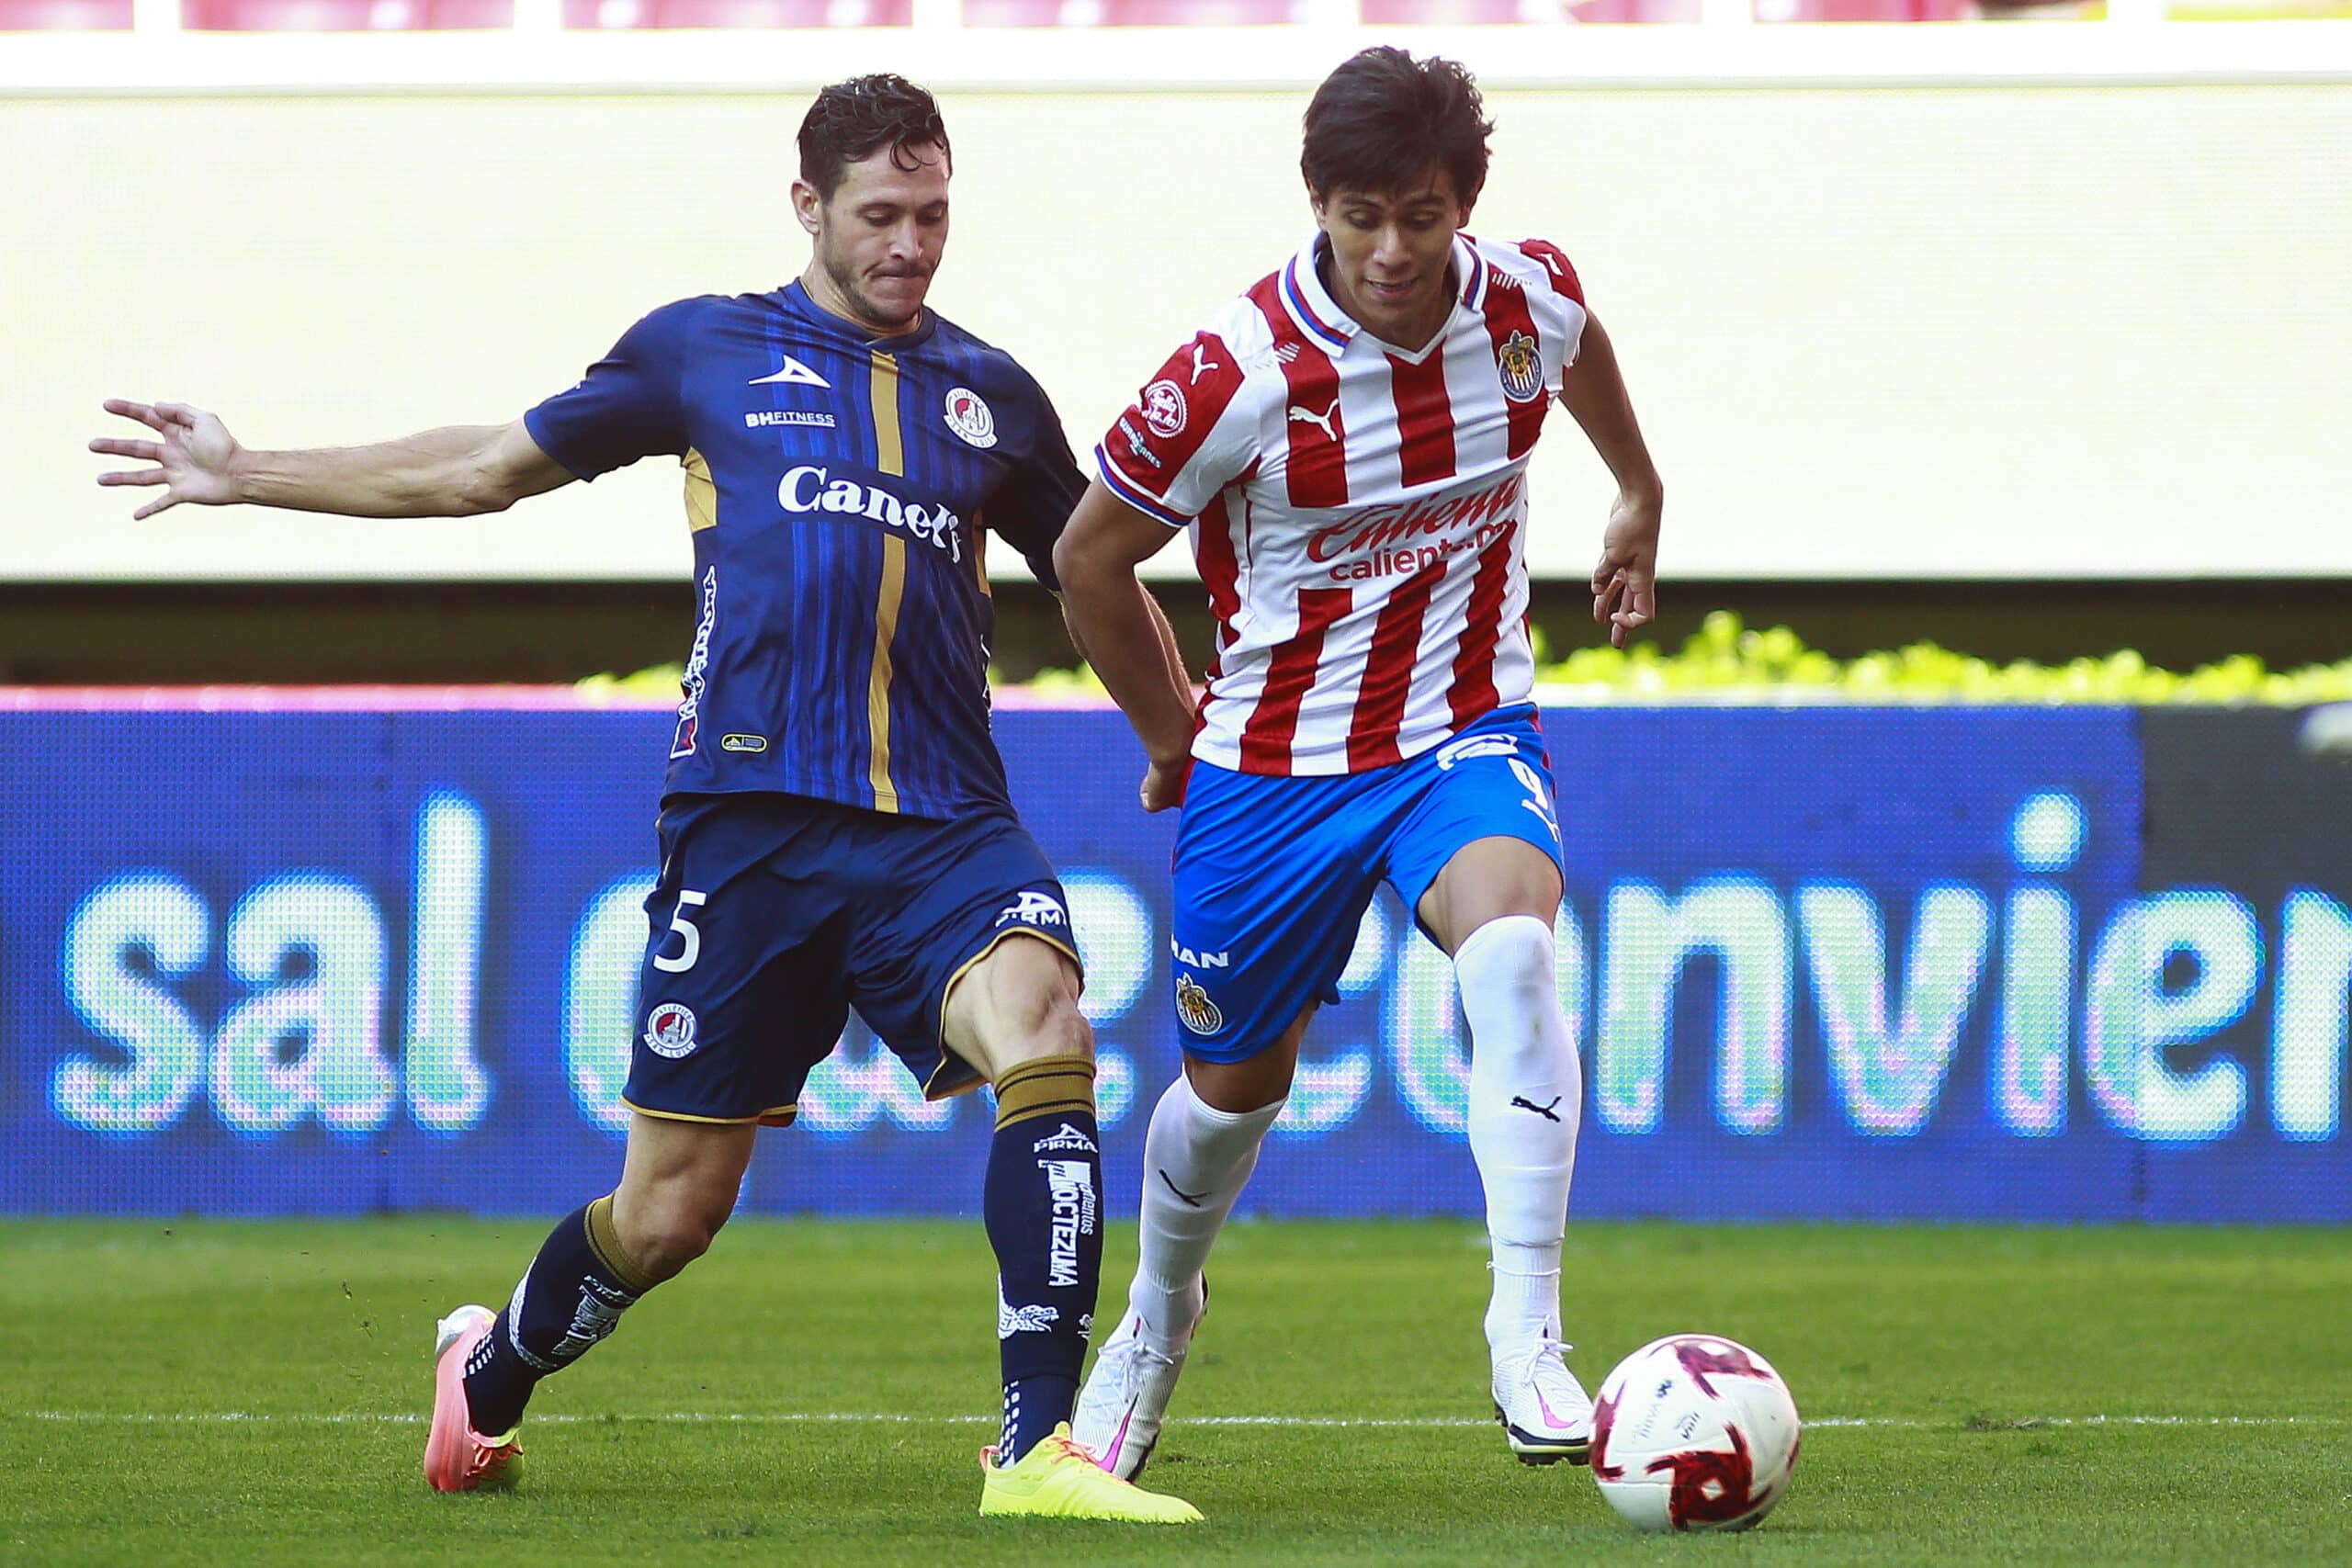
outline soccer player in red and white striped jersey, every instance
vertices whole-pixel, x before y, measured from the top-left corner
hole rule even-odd
[[[1576,1048],[1556,1000],[1553,930],[1563,889],[1556,806],[1532,697],[1533,662],[1526,626],[1526,466],[1553,400],[1565,405],[1620,484],[1592,582],[1594,614],[1619,645],[1650,618],[1662,491],[1611,350],[1566,256],[1550,243],[1476,240],[1463,231],[1487,174],[1488,121],[1471,77],[1456,63],[1376,47],[1340,65],[1308,107],[1302,165],[1317,230],[1306,247],[1223,310],[1170,355],[1095,449],[1096,479],[1055,551],[1072,631],[1145,742],[1145,808],[1183,807],[1174,868],[1175,1003],[1187,1037],[1185,1070],[1157,1104],[1146,1145],[1141,1258],[1127,1310],[1080,1395],[1076,1435],[1120,1476],[1142,1468],[1206,1303],[1203,1264],[1286,1099],[1307,1021],[1336,989],[1365,907],[1385,880],[1453,960],[1473,1042],[1467,1133],[1486,1191],[1494,1290],[1487,1318],[1495,1409],[1512,1450],[1531,1464],[1586,1458],[1591,1405],[1563,1360],[1559,1259],[1583,1088]],[[1134,569],[1187,529],[1216,618],[1216,652],[1201,698],[1151,617]]]

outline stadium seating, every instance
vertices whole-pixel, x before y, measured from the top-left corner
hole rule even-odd
[[[1843,23],[1853,22],[1886,23],[1957,21],[1970,19],[1978,14],[1973,0],[1755,0],[1757,20],[1760,23],[1814,22]]]
[[[716,28],[767,29],[809,28],[905,27],[911,20],[911,0],[563,0],[563,21],[566,28],[588,29]]]
[[[183,26],[191,30],[241,32],[287,32],[408,31],[509,28],[514,23],[514,0],[183,0]]]
[[[1363,0],[1363,20],[1371,26],[1432,25],[1443,26],[1555,22],[1566,20],[1582,24],[1658,23],[1697,23],[1701,18],[1701,0]]]
[[[1306,0],[964,0],[962,14],[967,25],[979,27],[1200,26],[1294,25],[1307,20]]]
[[[132,0],[0,0],[0,33],[24,31],[60,30],[128,30],[132,25]]]

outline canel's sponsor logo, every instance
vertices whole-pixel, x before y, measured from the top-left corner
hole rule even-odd
[[[877,486],[867,486],[847,478],[836,479],[821,466],[803,465],[788,469],[778,485],[778,502],[786,513],[855,515],[900,531],[949,555],[952,560],[960,561],[963,522],[951,509],[904,501]]]

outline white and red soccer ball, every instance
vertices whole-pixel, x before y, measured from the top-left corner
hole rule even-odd
[[[1715,1336],[1683,1334],[1659,1338],[1625,1358],[1602,1382],[1596,1404],[1589,1464],[1600,1489],[1622,1517],[1640,1530],[1740,1530],[1760,1522],[1786,1491],[1798,1457],[1799,1416],[1784,1382],[1766,1359],[1737,1343]]]

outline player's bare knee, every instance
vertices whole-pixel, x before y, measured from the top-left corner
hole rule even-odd
[[[1080,1010],[1074,993],[1057,984],[1009,990],[994,998],[980,1030],[980,1043],[997,1072],[1026,1061],[1050,1057],[1076,1056],[1091,1061],[1094,1057],[1091,1027]]]
[[[1075,1056],[1092,1060],[1092,1032],[1079,1006],[1080,981],[1076,967],[1060,949],[1039,941],[1016,938],[1003,942],[961,979],[948,999],[946,1021],[950,1045],[993,1079],[1019,1063],[1049,1057]]]
[[[627,1183],[616,1193],[613,1217],[617,1235],[630,1263],[640,1274],[657,1282],[673,1277],[708,1250],[716,1235],[732,1213],[737,1194],[733,1187],[723,1183],[674,1180],[656,1184],[648,1191],[632,1192]]]
[[[1229,1114],[1245,1114],[1286,1101],[1295,1073],[1295,1056],[1278,1048],[1238,1062],[1218,1063],[1187,1057],[1184,1069],[1195,1096],[1209,1108]]]

